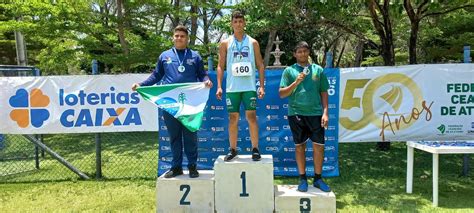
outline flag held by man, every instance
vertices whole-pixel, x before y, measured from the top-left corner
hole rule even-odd
[[[174,116],[177,119],[189,130],[195,132],[199,129],[202,123],[203,112],[209,96],[210,89],[203,83],[181,83],[177,84],[159,85],[138,87],[137,91],[144,99],[153,103],[163,110]]]

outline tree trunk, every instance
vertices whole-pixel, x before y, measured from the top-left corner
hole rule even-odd
[[[268,39],[265,50],[264,55],[264,65],[266,68],[269,64],[270,58],[271,53],[270,55],[271,50],[272,52],[273,44],[274,39],[275,41],[276,34],[276,30],[271,30],[269,33]]]
[[[207,11],[204,7],[202,12],[203,22],[203,42],[206,46],[209,42],[209,33],[210,23],[207,17]]]
[[[379,5],[375,0],[369,0],[368,8],[372,19],[372,22],[381,41],[381,45],[379,51],[384,61],[384,66],[391,66],[395,65],[395,58],[393,41],[391,21],[390,19],[389,10],[390,0],[384,0],[383,5]],[[378,14],[379,12],[382,16],[383,24],[379,19]]]
[[[418,21],[412,22],[411,25],[411,29],[409,43],[409,64],[417,64],[417,41],[419,26],[419,19]]]
[[[341,51],[340,51],[338,59],[335,65],[335,69],[336,68],[340,66],[340,62],[343,54],[345,50],[346,45],[348,38],[345,38],[344,41]]]
[[[196,40],[197,35],[198,23],[197,24],[198,16],[198,6],[194,4],[191,7],[190,12],[192,13],[191,22],[190,43],[189,41],[190,46],[191,45],[194,45]]]
[[[363,59],[363,55],[365,42],[363,40],[359,40],[359,41],[356,47],[355,52],[356,53],[353,67],[360,67]]]
[[[123,14],[123,0],[117,0],[117,6],[118,30],[118,34],[123,53],[126,58],[129,56],[129,49],[128,44],[125,37],[124,22],[124,18],[125,14]],[[126,60],[125,63],[123,66],[123,71],[125,72],[129,72],[129,69],[130,65],[129,65]]]

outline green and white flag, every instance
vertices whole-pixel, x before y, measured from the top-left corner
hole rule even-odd
[[[198,83],[186,83],[150,86],[138,87],[137,92],[146,100],[150,101],[176,118],[188,129],[193,132],[196,132],[200,127],[202,123],[203,112],[209,96],[210,89],[200,82]]]

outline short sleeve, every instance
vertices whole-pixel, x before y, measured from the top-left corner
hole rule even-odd
[[[320,84],[320,92],[327,92],[327,91],[329,88],[329,82],[325,74],[324,73],[323,69],[321,67]]]
[[[292,82],[290,82],[290,75],[289,68],[287,68],[283,71],[280,83],[280,88],[288,87]]]

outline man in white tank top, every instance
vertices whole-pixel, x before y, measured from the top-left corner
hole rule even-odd
[[[262,99],[265,95],[264,74],[264,66],[260,51],[259,43],[245,33],[245,22],[244,15],[239,11],[232,12],[231,24],[234,34],[230,37],[220,43],[219,52],[219,61],[217,69],[217,89],[216,96],[218,100],[222,100],[222,81],[225,69],[227,70],[226,85],[226,100],[227,110],[229,114],[229,134],[230,150],[224,160],[229,162],[237,156],[237,140],[239,113],[240,106],[243,103],[245,107],[246,120],[248,121],[249,127],[250,137],[252,145],[252,158],[255,162],[261,159],[260,153],[258,147],[259,134],[258,133],[258,126],[256,116],[256,98]],[[257,92],[256,85],[256,72],[258,69],[260,86]]]

